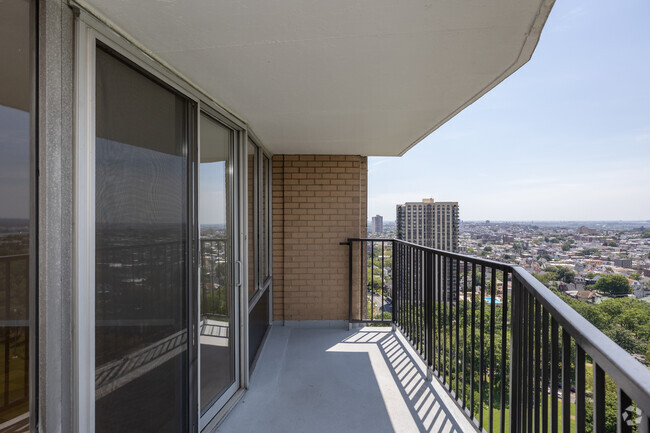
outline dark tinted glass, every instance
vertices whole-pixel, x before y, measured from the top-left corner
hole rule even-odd
[[[0,1],[0,431],[29,431],[29,358],[30,262],[31,226],[33,221],[30,209],[34,187],[31,183],[30,164],[31,141],[30,134],[32,88],[30,69],[30,2],[25,0]]]
[[[188,186],[186,137],[188,104],[184,99],[98,47],[96,58],[96,232],[96,432],[178,432],[187,430],[187,319],[188,279],[187,244]]]
[[[259,299],[258,301],[249,314],[249,366],[254,362],[269,324],[269,290],[266,290]]]
[[[200,250],[201,254],[200,289],[201,314],[200,321],[200,402],[202,411],[208,409],[216,400],[235,380],[234,314],[234,290],[231,277],[232,260],[231,237],[231,201],[229,189],[230,150],[233,132],[203,114],[200,119],[199,217],[200,231]]]

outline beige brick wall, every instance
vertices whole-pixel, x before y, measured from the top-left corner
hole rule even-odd
[[[274,320],[348,320],[348,247],[338,244],[350,237],[366,237],[367,157],[340,155],[274,155],[273,160],[273,260]]]

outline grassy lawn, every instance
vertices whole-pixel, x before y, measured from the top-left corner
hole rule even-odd
[[[493,409],[493,432],[500,432],[500,409]],[[484,429],[489,432],[489,410],[486,406],[483,411],[483,415]],[[561,431],[562,415],[562,400],[558,398],[558,426]],[[570,404],[571,412],[571,431],[575,431],[575,404]],[[509,421],[509,410],[508,408],[505,409],[506,431],[508,431]],[[550,410],[551,400],[550,395],[548,395],[549,421],[550,419]],[[540,417],[541,415],[541,408],[540,410]]]

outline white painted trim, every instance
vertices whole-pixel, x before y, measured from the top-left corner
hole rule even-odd
[[[75,110],[76,114],[75,137],[75,158],[74,189],[75,199],[74,220],[75,224],[74,243],[74,267],[75,271],[74,304],[74,324],[75,376],[74,381],[75,403],[75,428],[77,432],[93,433],[95,425],[95,307],[95,124],[95,32],[82,22],[76,19],[76,45]]]

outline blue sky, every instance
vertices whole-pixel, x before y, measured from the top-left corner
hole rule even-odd
[[[442,201],[459,201],[461,220],[650,220],[650,24],[650,1],[557,0],[531,60],[494,89],[429,136],[400,158],[369,158],[368,216],[379,214],[386,220],[395,220],[395,204],[430,197]]]

